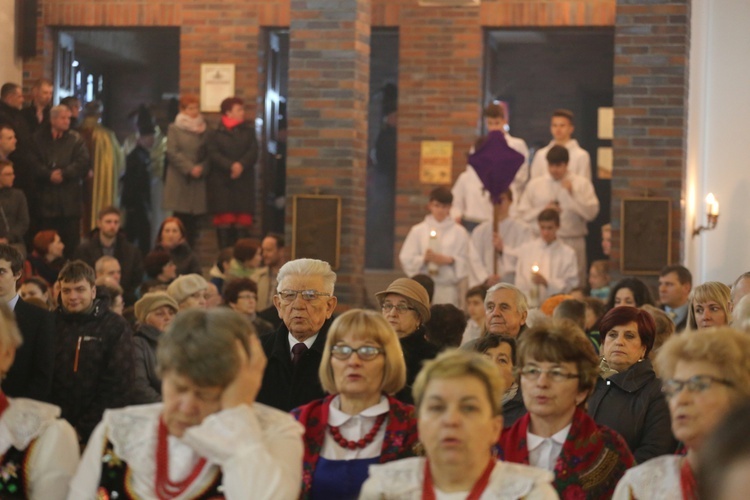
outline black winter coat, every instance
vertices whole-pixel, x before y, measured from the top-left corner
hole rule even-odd
[[[90,162],[88,150],[83,140],[76,131],[66,131],[58,140],[53,140],[50,126],[43,126],[33,135],[35,146],[35,161],[33,167],[34,177],[38,190],[38,198],[39,216],[48,218],[59,217],[79,217],[82,213],[82,184],[90,168]],[[50,176],[55,169],[62,169],[63,181],[59,184],[55,184],[50,180]]]
[[[76,430],[82,443],[86,443],[95,427],[101,419],[105,409],[122,407],[130,403],[130,392],[134,378],[133,338],[131,328],[125,319],[109,310],[107,299],[97,297],[94,301],[94,310],[89,313],[68,313],[59,306],[55,314],[56,352],[51,402],[61,407],[62,415]]]
[[[616,431],[625,439],[637,462],[642,463],[657,456],[674,453],[677,443],[672,434],[669,409],[665,398],[661,390],[661,381],[657,378],[650,361],[646,359],[632,365],[629,369],[605,379],[599,378],[594,391],[588,402],[588,413],[598,424],[606,426]]]
[[[14,169],[16,177],[14,183],[14,187],[23,190],[30,202],[31,200],[29,194],[33,192],[34,182],[31,167],[33,163],[33,144],[32,135],[25,117],[22,111],[14,108],[4,102],[0,101],[0,124],[5,124],[9,125],[14,129],[17,140],[16,148],[14,152],[9,155],[9,160],[14,163]]]
[[[311,348],[304,353],[295,367],[292,362],[288,328],[283,324],[274,332],[260,338],[265,353],[268,359],[260,391],[256,399],[261,403],[274,407],[286,412],[315,400],[324,398],[326,394],[319,381],[318,371],[327,337],[327,332],[333,319],[329,319],[323,325]]]
[[[439,347],[429,342],[425,339],[426,329],[421,325],[416,331],[406,336],[399,339],[401,344],[407,372],[406,377],[406,384],[404,388],[396,394],[396,398],[407,404],[414,404],[412,388],[414,382],[425,361],[435,358],[440,351]]]
[[[240,213],[253,214],[255,205],[255,171],[254,167],[258,157],[258,144],[253,125],[249,122],[244,122],[229,130],[221,123],[208,139],[207,144],[210,167],[206,182],[207,188],[207,207],[209,212],[214,214],[227,213]],[[242,174],[236,179],[230,179],[231,165],[235,162],[240,162],[243,167]]]
[[[145,324],[141,324],[135,334],[134,339],[135,379],[132,394],[132,404],[143,404],[154,403],[162,401],[161,390],[161,380],[157,373],[156,350],[159,338],[161,334],[155,327]]]
[[[169,253],[176,268],[176,272],[177,276],[188,274],[198,274],[202,275],[202,269],[198,257],[191,249],[187,242],[183,242],[172,249],[168,250],[160,245],[155,246],[155,250],[165,251]]]
[[[121,279],[120,284],[123,289],[123,298],[126,306],[133,305],[136,300],[135,292],[142,282],[144,273],[143,262],[140,250],[135,246],[127,241],[126,237],[121,231],[117,236],[114,246],[114,256],[121,265]],[[99,237],[99,228],[91,232],[89,240],[81,244],[75,251],[74,258],[82,260],[94,268],[97,260],[105,254]]]

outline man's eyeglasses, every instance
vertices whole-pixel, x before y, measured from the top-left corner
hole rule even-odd
[[[562,382],[566,380],[580,378],[579,374],[570,373],[560,368],[554,368],[546,370],[540,368],[536,366],[526,366],[516,371],[521,375],[520,376],[532,381],[536,381],[544,372],[553,382]]]
[[[686,380],[681,380],[673,379],[665,380],[662,385],[662,391],[667,398],[671,398],[679,394],[685,388],[689,391],[695,393],[703,392],[711,387],[715,383],[721,384],[730,387],[736,387],[732,381],[707,375],[696,375]]]
[[[347,345],[334,345],[331,349],[331,355],[335,358],[341,360],[348,360],[355,351],[360,360],[366,361],[375,359],[379,355],[385,351],[381,348],[373,346],[362,346],[356,349],[353,348]]]
[[[408,305],[402,304],[396,305],[388,302],[384,302],[382,306],[382,310],[387,313],[388,313],[395,308],[398,314],[403,314],[410,310],[415,310],[415,308],[407,306]]]
[[[310,302],[315,300],[319,297],[329,297],[332,295],[330,293],[318,292],[315,290],[283,290],[278,292],[278,295],[282,303],[286,304],[290,304],[295,300],[298,295],[301,295],[303,300]]]

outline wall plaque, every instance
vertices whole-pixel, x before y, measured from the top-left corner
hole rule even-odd
[[[315,195],[294,195],[293,201],[292,242],[291,259],[304,258],[310,258],[322,260],[328,262],[335,271],[339,267],[341,229],[341,197],[337,196]]]
[[[621,245],[621,274],[658,275],[661,269],[670,263],[671,247],[671,200],[667,198],[627,198],[622,200]]]

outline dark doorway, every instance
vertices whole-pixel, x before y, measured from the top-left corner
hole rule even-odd
[[[121,141],[133,131],[132,121],[128,116],[141,104],[145,104],[153,110],[158,123],[164,130],[172,117],[168,116],[168,101],[179,93],[179,28],[86,29],[74,27],[59,28],[57,35],[58,47],[56,59],[56,100],[74,94],[82,104],[98,98],[104,105],[102,123],[113,130]]]
[[[597,168],[598,148],[611,147],[611,141],[598,138],[598,113],[600,108],[611,108],[613,103],[614,43],[614,27],[599,28],[563,28],[528,30],[487,30],[485,34],[485,103],[492,99],[502,100],[508,103],[510,133],[527,141],[531,157],[536,150],[547,145],[551,139],[549,128],[551,112],[557,108],[566,108],[574,112],[576,120],[574,137],[590,155],[592,167],[592,180],[600,202],[600,215],[590,224],[587,240],[587,253],[589,261],[604,258],[601,246],[601,225],[609,222],[611,195],[610,176]]]
[[[396,156],[397,134],[396,128],[398,97],[398,56],[399,38],[397,29],[372,29],[371,36],[370,82],[370,95],[368,115],[368,136],[369,152],[367,175],[366,241],[365,266],[369,269],[393,269],[396,174],[397,169]]]

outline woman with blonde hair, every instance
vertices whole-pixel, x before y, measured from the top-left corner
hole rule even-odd
[[[558,498],[550,483],[554,477],[550,472],[528,466],[499,461],[493,451],[503,427],[502,396],[508,383],[494,364],[483,355],[465,350],[451,350],[426,363],[414,384],[414,396],[417,407],[419,436],[427,456],[415,457],[370,467],[370,476],[363,486],[360,500],[383,499],[466,498],[476,499],[503,498],[551,499]]]
[[[689,329],[695,330],[713,327],[724,326],[731,323],[731,313],[729,308],[729,304],[731,300],[731,289],[725,284],[718,282],[707,282],[693,288],[689,296],[688,321],[687,325]]]
[[[680,498],[687,500],[696,498],[697,486],[694,473],[704,441],[717,427],[724,416],[733,408],[750,397],[750,335],[726,327],[707,329],[699,332],[690,330],[670,338],[662,347],[656,358],[656,366],[663,381],[663,391],[668,401],[673,434],[687,449],[687,455],[666,455],[654,458],[628,471],[618,485],[613,498],[624,499],[675,498],[675,492],[681,492]]]
[[[0,476],[0,497],[6,498],[6,492],[12,493],[12,498],[66,499],[69,482],[75,472],[79,459],[79,445],[75,430],[67,421],[59,418],[61,411],[59,407],[26,398],[8,398],[0,389]],[[0,377],[5,378],[13,363],[16,351],[22,341],[13,313],[5,304],[0,304]]]
[[[414,408],[395,399],[393,395],[404,387],[406,376],[406,369],[398,336],[385,319],[378,312],[353,309],[343,314],[334,321],[329,330],[319,369],[320,384],[330,395],[296,409],[292,413],[306,428],[304,438],[305,452],[303,464],[304,471],[301,498],[356,498],[371,464],[384,463],[411,456],[417,436]]]

